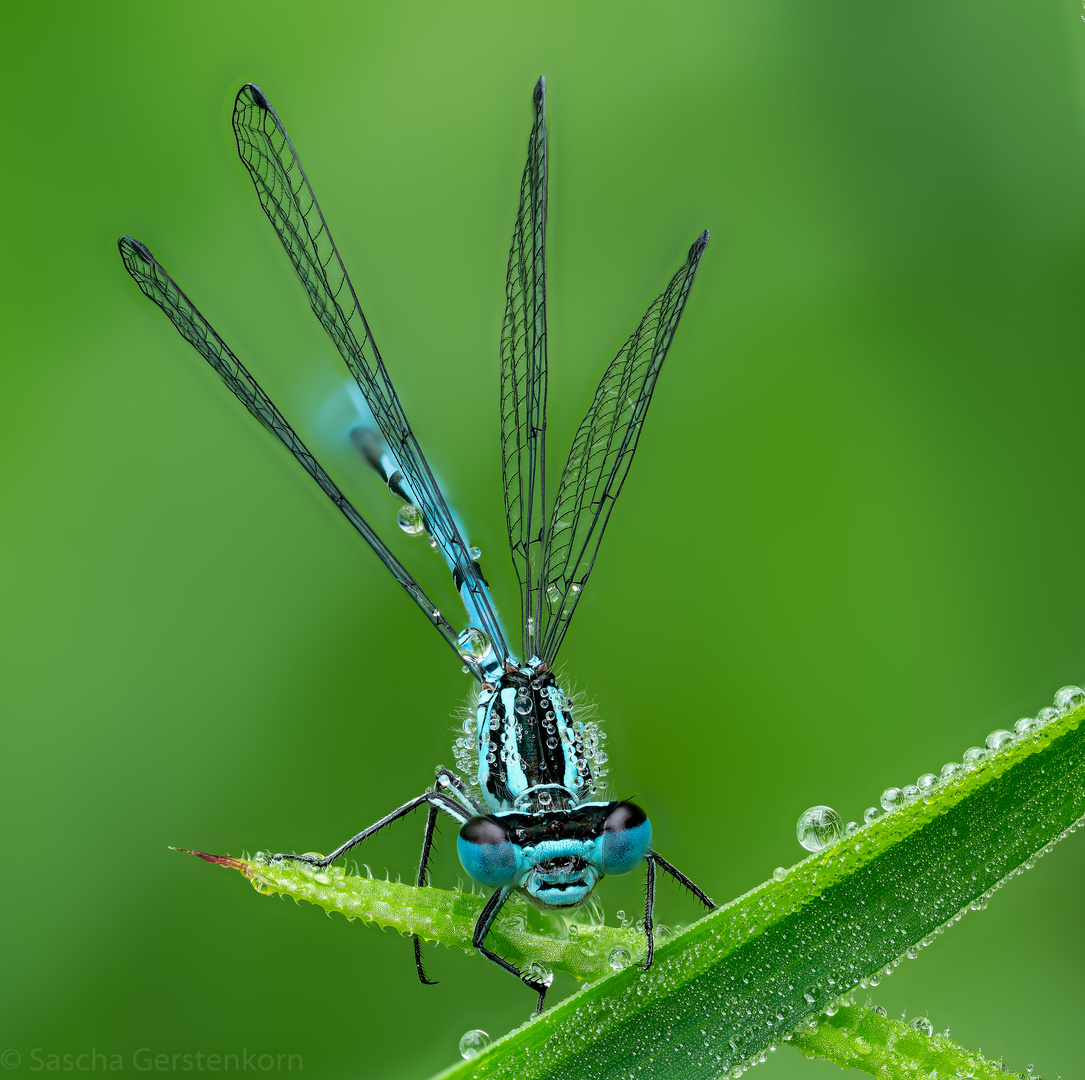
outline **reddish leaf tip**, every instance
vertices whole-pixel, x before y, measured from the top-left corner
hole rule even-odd
[[[187,849],[171,846],[171,850],[179,851],[193,855],[210,863],[220,865],[239,870],[244,873],[248,870],[249,864],[244,861],[225,855],[217,855],[191,849]]]

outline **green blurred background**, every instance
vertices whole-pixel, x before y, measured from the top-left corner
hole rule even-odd
[[[627,3],[41,5],[5,8],[0,61],[5,136],[2,443],[4,936],[0,1047],[50,1052],[132,1051],[300,1053],[311,1076],[421,1078],[454,1060],[460,1033],[477,1026],[497,1035],[527,1017],[531,997],[482,960],[430,947],[435,989],[416,985],[408,941],[254,894],[240,878],[166,850],[169,843],[218,851],[327,849],[427,785],[437,763],[451,763],[450,728],[469,681],[418,612],[280,448],[260,431],[125,275],[114,244],[123,231],[145,240],[291,415],[310,421],[343,378],[235,154],[228,117],[239,84],[259,81],[293,134],[423,445],[479,545],[505,611],[513,610],[501,504],[497,425],[498,339],[508,247],[536,77],[547,75],[551,178],[549,245],[552,467],[557,467],[602,369],[704,226],[713,234],[633,470],[562,655],[572,678],[594,698],[609,731],[616,791],[650,808],[662,852],[723,901],[800,857],[793,824],[806,805],[825,802],[856,819],[886,785],[913,781],[1085,677],[1082,593],[1085,222],[1085,30],[1076,0]],[[962,1042],[1051,1077],[1081,1072],[1084,844],[1073,838],[875,992],[892,1012],[924,1013]],[[383,835],[362,858],[408,876],[416,865],[421,821]],[[392,540],[449,611],[454,601],[435,556],[397,534]],[[838,1074],[783,1048],[758,1075],[780,1079]],[[343,479],[392,535],[395,506],[364,476]],[[664,922],[687,921],[697,910],[664,883],[658,909]],[[607,913],[637,905],[639,880],[602,887]],[[451,886],[459,875],[447,827],[433,880]]]

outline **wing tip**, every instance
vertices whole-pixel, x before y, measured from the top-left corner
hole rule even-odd
[[[543,107],[545,100],[545,76],[540,76],[534,87],[533,94],[533,101],[535,106],[539,108]]]
[[[249,82],[243,85],[237,96],[237,100],[241,102],[243,98],[247,98],[245,103],[250,103],[264,111],[268,111],[271,108],[268,99],[261,89],[254,83]]]
[[[140,241],[126,234],[118,240],[118,249],[126,264],[132,258],[138,258],[148,263],[152,263],[155,261],[149,249]]]
[[[690,250],[690,258],[698,257],[703,253],[710,239],[710,232],[706,228],[695,241]]]

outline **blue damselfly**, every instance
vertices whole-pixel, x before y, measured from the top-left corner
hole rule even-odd
[[[573,703],[555,679],[555,661],[637,446],[645,415],[707,243],[707,230],[694,242],[685,261],[606,370],[573,443],[551,511],[546,512],[544,456],[547,382],[545,263],[547,176],[544,79],[533,92],[534,116],[508,265],[506,310],[501,337],[501,435],[506,523],[521,599],[519,657],[498,620],[475,550],[468,547],[410,427],[301,163],[281,121],[260,89],[249,83],[238,92],[232,117],[237,146],[260,200],[306,290],[312,309],[333,340],[368,405],[369,418],[349,433],[357,449],[400,501],[400,527],[430,537],[447,561],[467,615],[467,627],[457,632],[323,468],[258,383],[141,242],[124,236],[119,245],[126,269],[258,421],[284,444],[370,546],[477,680],[477,698],[465,738],[458,740],[457,760],[468,779],[441,767],[433,786],[322,857],[292,854],[274,856],[327,866],[388,825],[424,805],[428,810],[417,882],[424,885],[438,814],[448,814],[459,826],[457,849],[462,866],[473,880],[493,890],[477,922],[472,941],[481,953],[537,991],[540,1011],[549,983],[519,969],[484,946],[490,927],[511,894],[518,891],[544,910],[572,910],[586,901],[601,878],[646,866],[645,967],[652,963],[656,868],[671,875],[711,908],[712,900],[652,848],[652,828],[646,813],[633,802],[599,800],[605,760],[594,725],[573,719]],[[414,949],[418,978],[427,983],[417,936]]]

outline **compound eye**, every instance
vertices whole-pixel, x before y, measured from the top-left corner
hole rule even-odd
[[[652,836],[651,823],[642,808],[632,802],[620,802],[613,807],[605,820],[602,841],[602,859],[604,873],[617,875],[629,872],[637,867],[648,852]]]
[[[492,817],[479,816],[468,820],[461,828],[457,841],[457,852],[463,869],[474,880],[484,885],[499,887],[513,884],[518,866],[518,849],[512,844],[504,827]]]

